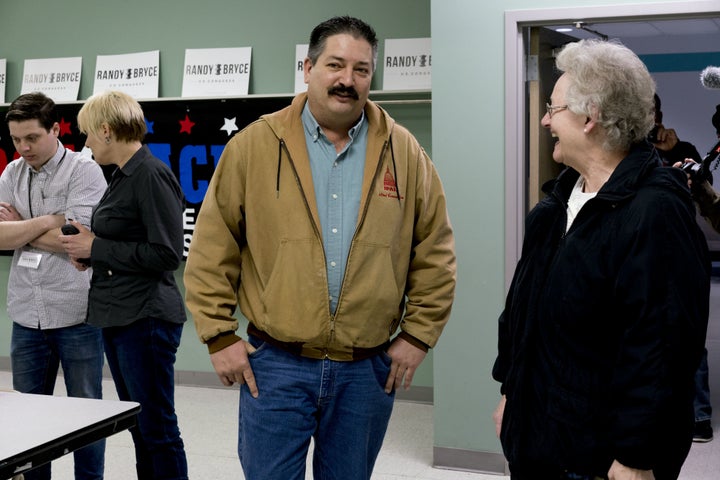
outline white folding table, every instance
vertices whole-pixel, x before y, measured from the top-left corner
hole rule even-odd
[[[135,425],[137,414],[140,410],[140,404],[132,402],[27,394],[0,391],[0,479],[6,479],[43,464]]]

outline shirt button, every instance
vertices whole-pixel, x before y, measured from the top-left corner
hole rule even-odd
[[[336,262],[335,261],[331,261],[330,264],[333,268],[334,267],[336,266]]]
[[[112,270],[108,270],[107,272],[108,276],[112,276],[113,274]]]
[[[332,231],[332,233],[336,233],[338,232],[337,228],[333,228]]]
[[[333,199],[337,199],[338,197],[338,195],[337,194],[333,194],[332,197]]]

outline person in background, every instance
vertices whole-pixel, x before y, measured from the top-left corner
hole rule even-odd
[[[648,136],[648,140],[656,147],[664,165],[672,166],[687,159],[700,163],[702,159],[695,146],[691,143],[679,140],[674,129],[666,129],[663,124],[663,113],[661,109],[661,100],[657,93],[654,95],[655,105],[655,127]],[[695,376],[696,393],[694,402],[695,414],[695,429],[692,441],[704,443],[713,440],[712,415],[712,405],[710,400],[709,381],[709,371],[707,359],[707,350],[705,347],[700,364]]]
[[[648,140],[655,146],[664,165],[671,166],[677,162],[685,159],[690,158],[696,162],[701,162],[702,158],[693,144],[679,140],[675,130],[666,128],[663,124],[663,113],[661,109],[661,98],[655,93],[654,98],[655,105],[654,110],[655,125],[648,136]]]
[[[431,160],[411,134],[368,98],[377,55],[377,38],[373,28],[355,17],[334,17],[313,28],[303,69],[308,91],[295,97],[290,107],[262,117],[229,140],[213,176],[198,217],[185,269],[186,301],[201,340],[207,344],[215,370],[224,385],[241,384],[238,455],[247,480],[304,480],[308,447],[314,438],[313,472],[316,479],[369,480],[391,415],[395,388],[410,386],[416,369],[440,335],[450,315],[456,276],[454,241],[442,185]],[[236,335],[238,324],[233,315],[237,305],[249,322],[247,342]]]
[[[567,168],[544,188],[547,195],[527,216],[523,248],[499,323],[498,355],[491,374],[501,385],[501,400],[493,415],[513,479],[561,479],[662,480],[677,479],[692,442],[694,378],[704,347],[709,305],[710,267],[706,241],[695,220],[695,211],[685,176],[677,169],[662,167],[656,150],[645,139],[652,127],[654,81],[640,59],[627,47],[613,41],[585,40],[565,45],[555,60],[562,74],[556,83],[542,123],[556,139],[552,158]]]
[[[93,271],[89,296],[88,323],[101,328],[108,363],[120,399],[138,402],[142,407],[136,426],[130,429],[135,447],[138,480],[187,479],[187,461],[174,407],[174,364],[186,316],[182,298],[173,275],[183,258],[183,221],[184,197],[173,172],[142,143],[146,133],[146,124],[141,106],[130,96],[121,92],[109,91],[89,97],[78,113],[78,126],[87,136],[86,144],[99,164],[116,166],[108,188],[92,213],[91,230],[76,222],[71,222],[80,230],[78,234],[60,236],[61,242],[78,270],[83,271],[90,266]]]
[[[14,250],[8,282],[7,313],[12,322],[11,357],[13,389],[25,393],[52,395],[60,364],[68,396],[98,399],[102,397],[103,351],[100,330],[85,323],[88,299],[89,273],[76,271],[58,239],[61,226],[69,219],[88,225],[92,207],[98,202],[107,185],[99,166],[89,158],[65,148],[59,141],[59,120],[54,101],[41,92],[22,94],[11,103],[5,117],[14,146],[21,157],[8,164],[0,177],[0,250]],[[103,479],[105,442],[102,440],[74,452],[75,479]],[[49,463],[25,473],[25,480],[51,479],[51,467]]]

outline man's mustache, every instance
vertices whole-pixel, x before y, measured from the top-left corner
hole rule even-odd
[[[328,93],[331,95],[337,94],[344,95],[350,95],[353,99],[358,100],[359,96],[356,90],[352,87],[336,86],[338,87],[333,87],[328,90]]]

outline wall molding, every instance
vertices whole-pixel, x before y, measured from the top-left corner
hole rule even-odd
[[[206,388],[227,388],[222,385],[214,372],[204,372],[180,370],[175,370],[175,381],[176,385]],[[421,386],[413,386],[409,390],[399,389],[396,392],[396,400],[401,401],[428,404],[433,404],[433,387]],[[10,356],[0,356],[0,371],[12,372]],[[111,374],[107,365],[104,366],[103,375],[104,379],[111,379]]]
[[[433,449],[433,467],[443,469],[497,475],[510,475],[507,463],[503,454],[499,453],[480,451],[476,451],[435,446]]]

